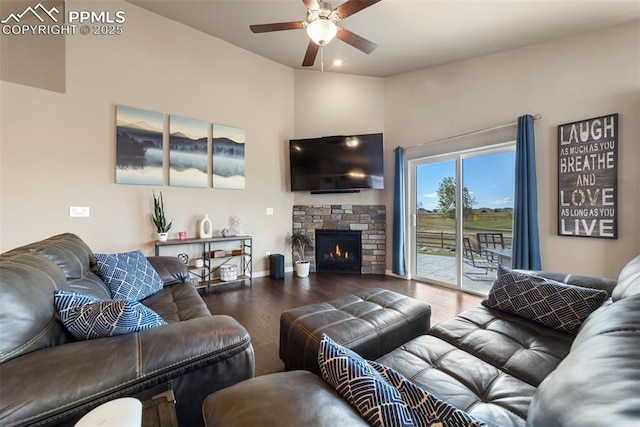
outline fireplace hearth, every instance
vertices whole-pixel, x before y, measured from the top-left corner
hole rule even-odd
[[[353,230],[315,230],[315,237],[316,246],[315,251],[316,271],[321,272],[339,272],[360,273],[362,264],[362,231]]]

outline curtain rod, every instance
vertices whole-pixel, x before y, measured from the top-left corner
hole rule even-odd
[[[518,123],[517,121],[506,124],[500,125],[485,129],[479,130],[457,135],[436,140],[422,143],[411,147],[416,147],[444,142],[450,140],[473,135],[485,133],[509,127],[517,125]],[[533,117],[535,121],[542,118],[542,114],[535,114]]]

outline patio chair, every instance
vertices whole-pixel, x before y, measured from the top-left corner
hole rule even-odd
[[[485,274],[488,274],[489,271],[497,270],[498,264],[486,258],[481,257],[476,254],[474,256],[474,251],[472,247],[470,239],[468,237],[464,237],[463,240],[464,249],[463,256],[463,262],[475,268],[480,269],[484,269]],[[467,272],[465,275],[469,277]]]
[[[501,249],[505,249],[504,238],[503,233],[476,233],[477,240],[478,244],[478,253],[483,257],[493,262],[497,262],[496,261],[497,256],[495,254],[485,250],[485,248]]]

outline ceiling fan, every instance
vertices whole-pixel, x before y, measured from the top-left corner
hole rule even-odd
[[[259,33],[297,29],[306,29],[310,41],[302,65],[305,67],[313,65],[319,49],[327,44],[335,37],[369,55],[378,45],[336,24],[342,20],[382,0],[349,0],[334,9],[329,2],[314,0],[302,0],[307,8],[307,16],[306,21],[287,22],[266,24],[250,25],[252,33]]]

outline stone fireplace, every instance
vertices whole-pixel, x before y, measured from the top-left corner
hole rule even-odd
[[[355,231],[360,233],[360,253],[361,263],[359,271],[362,274],[384,274],[386,263],[386,207],[382,205],[294,205],[293,210],[293,229],[304,231],[313,241],[313,246],[307,249],[306,257],[311,263],[310,271],[327,271],[322,264],[318,270],[316,255],[316,230]],[[332,255],[323,251],[321,257],[323,261]],[[334,247],[331,251],[336,256]]]

